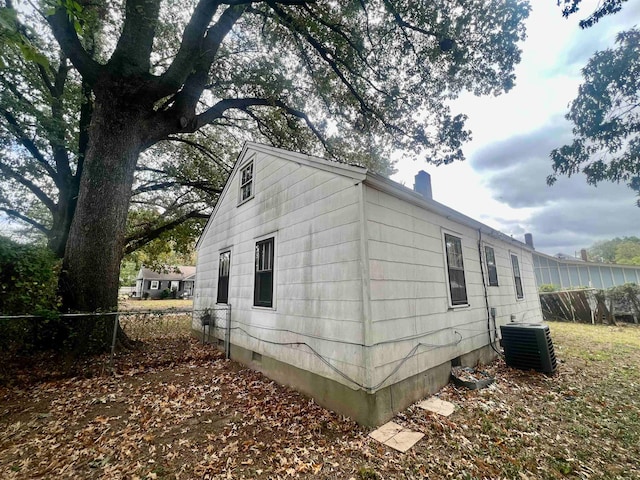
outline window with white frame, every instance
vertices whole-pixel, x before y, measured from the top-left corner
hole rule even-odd
[[[241,168],[240,173],[240,203],[244,202],[252,197],[254,192],[253,187],[253,178],[254,180],[253,171],[254,165],[253,160]]]
[[[274,244],[274,237],[256,242],[255,253],[255,271],[254,294],[254,306],[269,307],[273,307],[273,284]]]
[[[226,251],[221,253],[220,252],[219,263],[219,275],[218,280],[217,303],[224,304],[228,304],[229,279],[230,273],[230,269],[231,251]]]
[[[155,290],[159,289],[159,281],[155,280],[150,282],[150,288],[151,290]]]
[[[495,253],[493,247],[485,245],[485,261],[487,270],[488,282],[488,286],[498,286],[498,279],[496,263],[495,258]]]
[[[446,252],[447,267],[450,297],[452,306],[465,305],[468,303],[466,286],[464,268],[461,238],[445,233],[444,237]]]
[[[518,257],[514,254],[511,254],[511,258],[513,270],[515,287],[517,299],[523,299],[524,297],[520,270]]]

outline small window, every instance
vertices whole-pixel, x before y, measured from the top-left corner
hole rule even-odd
[[[449,286],[451,300],[452,306],[461,305],[465,305],[468,303],[465,279],[461,239],[452,235],[444,233],[446,252]]]
[[[256,243],[255,260],[255,272],[254,295],[254,306],[269,307],[273,307],[273,270],[274,248],[274,238],[270,238]]]
[[[523,299],[524,297],[521,277],[518,258],[517,256],[512,254],[511,256],[516,292],[517,299]]]
[[[242,168],[240,172],[240,202],[250,199],[253,195],[253,161],[252,161]]]
[[[230,273],[230,260],[231,252],[227,251],[220,254],[219,263],[219,276],[218,280],[217,303],[226,304],[228,303],[229,275]]]
[[[497,269],[495,259],[495,255],[493,247],[489,246],[485,246],[485,258],[487,270],[488,278],[488,282],[489,286],[498,286],[498,280]]]
[[[159,289],[159,281],[151,281],[150,284],[150,288],[151,290],[155,290]]]

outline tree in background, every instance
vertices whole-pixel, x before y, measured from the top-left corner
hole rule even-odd
[[[616,47],[595,53],[583,70],[584,83],[580,86],[578,96],[571,104],[566,118],[573,123],[574,143],[552,150],[551,155],[554,173],[547,178],[547,183],[551,185],[556,182],[558,174],[570,176],[580,172],[584,173],[589,184],[596,185],[602,181],[624,182],[640,196],[640,30],[634,28],[628,31],[619,33],[616,38]],[[602,0],[588,17],[580,21],[580,28],[589,28],[605,16],[618,13],[627,0]],[[563,16],[567,17],[578,12],[582,0],[558,0],[558,5],[563,5]]]
[[[590,15],[579,22],[580,27],[584,29],[593,26],[602,18],[608,15],[614,14],[618,12],[622,9],[622,5],[628,0],[601,0],[596,7],[596,8]],[[582,0],[557,0],[558,5],[563,5],[562,11],[563,17],[568,17],[578,12]]]
[[[588,255],[590,260],[606,263],[610,263],[634,265],[640,265],[640,238],[633,236],[629,237],[617,237],[613,239],[596,242],[588,249]]]
[[[548,177],[548,183],[553,184],[559,175],[571,175],[581,172],[585,174],[588,183],[595,185],[602,181],[623,182],[640,194],[640,30],[634,29],[618,34],[615,48],[596,52],[583,70],[584,83],[580,86],[577,98],[571,103],[569,112],[566,116],[573,124],[574,143],[553,150],[551,154],[554,173]]]
[[[60,286],[65,308],[86,311],[116,307],[119,265],[125,249],[130,201],[142,153],[161,142],[192,135],[207,127],[227,131],[256,130],[273,145],[365,164],[377,172],[390,173],[392,166],[385,160],[394,149],[404,149],[439,165],[463,158],[461,146],[470,134],[464,127],[465,115],[452,113],[447,103],[465,89],[479,95],[506,92],[514,85],[514,65],[521,59],[517,42],[525,37],[523,21],[529,13],[529,3],[519,0],[498,0],[471,3],[448,0],[441,2],[363,1],[331,2],[296,0],[236,1],[201,0],[181,2],[153,0],[110,1],[100,5],[70,0],[50,3],[35,16],[17,15],[17,29],[32,26],[33,33],[46,31],[39,18],[46,18],[57,53],[68,59],[80,79],[91,90],[92,111],[74,215],[67,240]],[[98,8],[99,26],[91,31],[100,40],[93,51],[83,30]]]
[[[21,231],[31,237],[34,232],[45,237],[49,247],[59,257],[63,257],[70,226],[73,218],[88,140],[87,135],[93,109],[93,95],[87,84],[83,82],[66,57],[57,50],[54,39],[36,36],[18,21],[15,10],[1,9],[0,33],[9,31],[11,26],[25,35],[9,38],[0,58],[0,211],[28,228]],[[205,131],[197,134],[172,137],[152,147],[143,154],[136,168],[125,245],[125,254],[137,250],[184,222],[191,223],[191,237],[183,239],[191,244],[214,205],[228,173],[237,147],[231,148],[224,143],[239,142],[241,137],[225,138],[226,132]],[[96,28],[95,21],[86,25],[84,36]]]

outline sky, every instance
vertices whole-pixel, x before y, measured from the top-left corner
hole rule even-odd
[[[464,94],[453,105],[453,109],[468,114],[467,127],[473,131],[473,139],[463,147],[467,161],[436,167],[425,162],[400,159],[396,165],[397,172],[392,179],[412,188],[415,174],[422,169],[431,174],[433,199],[522,241],[525,233],[532,233],[535,249],[551,255],[561,253],[579,256],[580,248],[587,248],[597,241],[622,236],[640,236],[640,209],[636,205],[637,195],[624,184],[602,183],[596,187],[587,185],[584,174],[561,178],[552,186],[546,186],[546,177],[553,172],[549,155],[552,149],[571,142],[571,124],[564,118],[581,82],[581,70],[595,51],[613,47],[616,33],[640,23],[640,1],[627,2],[620,13],[605,18],[593,27],[581,31],[577,21],[588,16],[596,2],[584,0],[580,12],[568,19],[563,18],[555,0],[531,1],[532,9],[527,24],[527,39],[522,44],[522,60],[516,69],[516,85],[509,93],[496,97],[479,97]]]
[[[640,0],[627,2],[620,13],[605,18],[588,30],[579,30],[578,21],[588,15],[597,1],[583,0],[581,11],[568,19],[563,18],[555,0],[533,0],[531,13],[527,21],[528,38],[522,44],[522,60],[516,69],[516,86],[509,93],[496,97],[476,97],[470,94],[461,96],[453,105],[453,111],[468,114],[467,127],[473,131],[473,140],[464,147],[466,161],[438,167],[424,162],[400,159],[396,165],[398,172],[391,178],[412,188],[415,174],[422,168],[431,174],[434,199],[522,241],[526,232],[532,233],[536,249],[552,255],[559,253],[578,255],[581,248],[587,248],[597,241],[622,236],[640,236],[640,209],[636,205],[636,194],[624,185],[603,183],[595,187],[587,185],[584,176],[562,177],[552,187],[546,186],[546,176],[552,173],[550,151],[571,141],[571,125],[564,117],[581,81],[580,71],[586,64],[593,52],[613,46],[616,33],[640,23]],[[0,232],[10,234],[10,227],[0,219]]]

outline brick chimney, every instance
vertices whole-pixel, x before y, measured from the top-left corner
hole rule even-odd
[[[414,191],[420,194],[424,197],[428,199],[433,199],[432,195],[431,180],[430,175],[426,171],[421,170],[415,177]]]
[[[533,242],[533,237],[531,233],[525,233],[524,238],[525,238],[525,242],[530,248],[535,249]]]
[[[588,261],[587,250],[585,249],[581,249],[580,253],[581,257],[582,260],[586,262]]]

